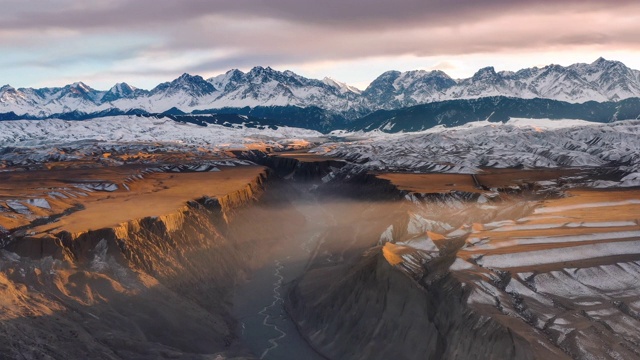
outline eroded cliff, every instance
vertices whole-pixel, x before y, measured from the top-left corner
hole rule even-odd
[[[51,236],[23,238],[2,250],[3,297],[4,307],[1,335],[3,339],[0,352],[10,357],[45,358],[103,358],[107,359],[136,358],[208,358],[212,353],[251,356],[237,341],[234,333],[235,321],[229,314],[233,286],[266,257],[275,243],[304,220],[292,210],[271,211],[273,206],[281,207],[281,184],[269,183],[267,172],[263,171],[243,187],[217,198],[204,197],[189,201],[173,213],[131,220],[113,227],[72,233],[61,231]],[[269,195],[265,195],[265,187],[270,187]]]
[[[638,333],[630,328],[637,324],[637,286],[632,285],[640,269],[635,252],[639,226],[631,213],[639,205],[634,191],[605,192],[572,190],[571,178],[555,174],[498,171],[475,179],[468,175],[398,174],[393,177],[420,177],[402,182],[415,191],[397,191],[404,200],[385,210],[386,216],[379,218],[377,235],[356,234],[361,240],[342,244],[341,254],[351,254],[334,263],[325,259],[337,258],[330,242],[321,245],[318,253],[327,255],[316,257],[288,295],[288,309],[301,331],[317,350],[329,358],[354,359],[477,359],[604,358],[638,358]],[[556,179],[541,179],[547,176],[560,176]],[[360,217],[368,218],[370,214],[362,212]],[[594,208],[606,211],[595,214]]]

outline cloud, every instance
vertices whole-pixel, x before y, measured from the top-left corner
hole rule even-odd
[[[636,5],[636,0],[605,1],[601,0],[540,0],[533,2],[526,0],[370,0],[331,0],[317,1],[281,0],[258,1],[253,0],[116,0],[108,2],[97,0],[55,0],[39,3],[37,7],[19,0],[8,0],[3,7],[2,28],[46,28],[50,27],[79,29],[113,27],[118,26],[132,28],[183,22],[214,15],[248,19],[263,18],[275,19],[295,23],[344,28],[385,28],[421,24],[441,25],[487,18],[506,13],[555,12],[562,10],[575,12],[586,11],[602,11]]]
[[[87,60],[96,64],[95,72],[117,74],[138,72],[163,76],[184,71],[211,75],[233,68],[244,68],[256,65],[298,65],[321,62],[348,62],[375,57],[453,57],[472,54],[506,54],[557,51],[571,51],[582,48],[640,51],[640,4],[635,0],[539,0],[534,2],[522,0],[345,0],[308,1],[292,0],[54,0],[39,2],[37,7],[22,0],[3,0],[3,10],[0,14],[0,52],[24,54],[24,69],[29,64],[65,67]],[[7,73],[0,71],[0,78]]]
[[[576,13],[572,11],[560,14],[548,12],[498,15],[472,22],[463,22],[447,25],[400,26],[383,29],[362,28],[346,31],[341,28],[329,27],[270,19],[264,19],[241,22],[234,18],[210,16],[197,23],[174,31],[168,45],[172,48],[225,48],[234,50],[234,58],[249,59],[256,56],[286,63],[295,58],[302,60],[343,60],[377,56],[410,55],[420,56],[453,55],[494,52],[542,50],[553,48],[565,48],[589,45],[605,45],[614,48],[640,48],[640,39],[635,34],[640,33],[640,23],[623,23],[615,20],[625,15],[614,12],[604,13],[596,11]],[[194,31],[208,36],[194,36]]]

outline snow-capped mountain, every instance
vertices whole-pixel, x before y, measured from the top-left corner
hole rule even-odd
[[[208,80],[212,84],[223,91],[208,105],[210,108],[272,106],[293,106],[306,107],[315,106],[337,112],[347,112],[359,106],[358,92],[350,90],[345,91],[345,84],[332,84],[319,80],[306,78],[289,71],[280,72],[268,67],[255,67],[246,73],[236,69]]]
[[[178,78],[170,82],[161,83],[153,89],[151,90],[150,95],[153,96],[159,95],[163,97],[169,97],[177,95],[187,95],[192,98],[200,98],[214,93],[218,90],[212,84],[198,75],[194,76],[184,73]]]
[[[12,111],[18,114],[28,114],[38,116],[45,116],[56,113],[67,113],[75,111],[90,112],[112,108],[109,103],[110,99],[117,95],[114,92],[117,85],[109,91],[98,91],[81,82],[77,82],[72,84],[61,87],[35,89],[31,88],[24,88],[16,89],[8,85],[3,86],[0,90],[0,111]],[[135,92],[131,95],[139,95],[144,93],[144,90],[139,92]]]
[[[19,90],[9,85],[4,86],[0,87],[0,105],[9,111],[13,111],[19,113],[25,113],[35,109],[38,104],[29,93],[30,91],[26,91],[26,89]]]
[[[524,69],[516,72],[496,71],[492,66],[481,69],[470,78],[455,80],[442,71],[387,71],[377,78],[364,91],[330,78],[319,80],[307,78],[289,71],[280,72],[269,67],[255,67],[246,73],[236,69],[206,80],[197,75],[184,74],[173,81],[162,83],[149,91],[136,88],[121,82],[105,92],[96,90],[80,82],[57,88],[14,88],[8,85],[0,87],[0,113],[26,114],[41,117],[73,112],[94,113],[115,110],[125,111],[140,110],[151,112],[162,112],[175,108],[185,112],[229,108],[284,107],[317,108],[348,118],[356,118],[379,109],[393,109],[427,103],[456,99],[470,99],[494,96],[504,96],[528,99],[541,98],[577,103],[589,101],[617,101],[633,97],[640,97],[640,71],[630,69],[620,62],[599,59],[590,64],[576,64],[566,67],[554,65]]]
[[[372,82],[362,94],[369,107],[377,109],[379,108],[390,109],[410,106],[433,101],[435,99],[442,99],[446,97],[444,91],[456,85],[455,81],[442,71],[431,71],[418,70],[409,72],[389,71],[384,73]]]
[[[576,103],[580,103],[588,101],[616,101],[632,97],[638,97],[640,93],[640,71],[630,69],[620,62],[616,61],[610,61],[601,58],[590,64],[576,64],[566,67],[551,65],[540,68],[535,68],[524,69],[517,72],[497,72],[492,68],[481,69],[472,78],[463,80],[447,91],[448,98],[476,98],[481,96],[502,95],[524,98],[545,98]]]
[[[388,109],[410,106],[418,104],[457,99],[470,99],[494,96],[504,96],[528,99],[533,98],[542,98],[577,103],[589,101],[617,101],[628,98],[640,96],[640,71],[630,69],[620,62],[600,58],[591,64],[575,64],[565,67],[558,65],[549,65],[542,68],[528,68],[513,72],[506,71],[496,72],[493,67],[486,67],[479,70],[470,78],[455,81],[440,71],[427,72],[423,71],[395,72],[388,72],[381,75],[363,92],[369,104]]]
[[[357,94],[361,94],[362,92],[361,90],[355,87],[339,81],[330,77],[325,77],[322,81],[326,84],[330,86],[334,87],[340,90],[341,93],[349,93],[349,92]]]
[[[143,96],[148,94],[148,91],[141,89],[136,88],[126,83],[117,83],[102,96],[101,100],[104,104],[104,102],[111,102],[115,101],[119,99],[128,98],[135,98],[139,96]]]
[[[8,85],[0,88],[0,113],[10,112],[40,116],[76,111],[88,113],[116,109],[123,110],[140,109],[150,112],[162,112],[174,108],[187,112],[198,110],[235,107],[280,106],[317,107],[337,113],[345,113],[362,108],[358,90],[345,84],[336,82],[332,83],[306,78],[289,71],[280,72],[269,68],[255,67],[247,73],[238,70],[231,70],[224,74],[206,80],[197,75],[184,74],[172,81],[160,84],[150,91],[135,88],[125,83],[119,83],[107,91],[98,91],[80,83],[68,85],[63,88],[50,88],[36,89],[26,88],[16,89]]]

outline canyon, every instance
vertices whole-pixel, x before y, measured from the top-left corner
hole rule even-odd
[[[305,3],[298,1],[63,1],[32,3],[8,0],[0,12],[3,80],[0,84],[0,360],[495,360],[640,360],[640,75],[637,45],[639,3],[631,1],[519,2],[438,1]]]
[[[595,179],[618,182],[623,175],[603,168],[579,167],[548,169],[484,169],[473,174],[458,174],[364,171],[342,157],[330,157],[302,150],[273,151],[266,147],[212,153],[168,152],[142,153],[133,145],[131,153],[109,150],[79,159],[7,166],[0,174],[1,275],[2,309],[0,353],[12,358],[123,359],[341,358],[463,359],[475,356],[482,358],[639,358],[638,303],[640,193],[635,187],[598,189],[588,185]]]

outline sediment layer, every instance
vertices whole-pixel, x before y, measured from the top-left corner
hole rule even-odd
[[[276,224],[283,223],[285,215],[292,226],[299,221],[294,214],[273,214],[273,219],[261,207],[265,202],[274,201],[273,196],[264,196],[268,173],[264,170],[250,182],[237,190],[216,198],[204,197],[189,201],[173,213],[131,220],[110,228],[73,232],[62,231],[50,236],[26,237],[14,242],[3,250],[2,272],[6,286],[2,289],[7,303],[0,332],[3,344],[0,352],[8,356],[79,359],[84,358],[116,359],[123,358],[198,358],[210,354],[229,353],[250,356],[236,340],[234,333],[235,321],[229,314],[230,298],[234,284],[242,278],[289,228]],[[247,235],[245,230],[249,223],[267,223],[264,228],[252,230],[253,237],[238,238],[238,234]]]

